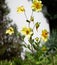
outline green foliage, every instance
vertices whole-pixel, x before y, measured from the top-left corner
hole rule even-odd
[[[34,39],[33,41],[30,37],[29,43],[30,41],[31,39],[31,49],[29,45],[27,48],[32,52],[26,52],[24,63],[24,65],[57,65],[57,60],[56,62],[57,58],[56,60],[57,56],[57,30],[53,30],[48,41],[44,44],[43,43],[42,47],[39,46],[40,42],[41,41],[37,42],[34,43]],[[33,49],[34,49],[34,50],[33,51]]]
[[[47,40],[46,45],[48,48],[48,53],[49,51],[52,55],[53,54],[57,53],[57,30],[53,30],[48,41]]]
[[[20,60],[19,58],[15,58],[14,61],[15,65],[23,65],[23,61],[20,57]]]

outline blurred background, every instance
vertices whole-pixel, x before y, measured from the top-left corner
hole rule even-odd
[[[57,21],[56,23],[57,19],[57,7],[56,9],[57,4],[57,0],[48,0],[50,1],[46,0],[42,0],[43,3],[47,10],[47,11],[48,12],[44,13],[48,20],[49,20],[50,30],[55,29],[57,29]]]

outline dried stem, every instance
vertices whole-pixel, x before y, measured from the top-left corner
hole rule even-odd
[[[28,19],[26,13],[24,11],[24,14],[27,21]],[[30,21],[28,24],[28,27],[30,27]]]
[[[24,14],[27,21],[28,19],[26,13],[24,11]]]

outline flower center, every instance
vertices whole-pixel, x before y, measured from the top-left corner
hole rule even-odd
[[[26,32],[27,36],[29,33],[29,31],[27,29]]]
[[[40,4],[39,3],[35,3],[35,5],[37,9],[40,8]]]
[[[19,10],[24,11],[24,9],[22,8]]]
[[[49,33],[46,33],[42,35],[45,37],[46,38],[48,34]]]
[[[13,31],[11,28],[10,31]]]

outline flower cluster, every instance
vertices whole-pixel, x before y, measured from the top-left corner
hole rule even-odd
[[[20,33],[24,35],[26,37],[27,35],[28,38],[32,38],[32,37],[34,34],[33,29],[36,28],[37,33],[38,31],[38,27],[39,29],[40,23],[38,22],[36,22],[32,30],[31,26],[30,28],[30,23],[33,22],[34,23],[33,11],[34,12],[38,12],[42,11],[42,9],[43,5],[41,0],[33,0],[31,5],[32,15],[31,14],[30,19],[27,19],[26,12],[26,11],[23,5],[17,7],[17,13],[19,14],[20,13],[24,13],[24,14],[26,18],[26,22],[28,23],[28,27],[24,26],[21,31]],[[41,34],[41,38],[39,38],[46,42],[48,38],[48,31],[45,29],[43,29]],[[14,29],[11,27],[10,27],[6,30],[6,34],[12,35],[14,33]],[[37,37],[34,39],[37,41],[40,39]]]
[[[21,33],[25,35],[26,36],[30,37],[31,35],[32,33],[33,35],[33,29],[30,28],[30,23],[30,22],[34,22],[34,18],[31,14],[30,19],[31,20],[27,20],[27,16],[26,18],[26,22],[28,22],[29,24],[29,26],[27,28],[25,25],[21,31]],[[43,7],[42,1],[37,0],[33,0],[31,6],[32,12],[35,11],[33,12],[38,12],[42,11],[42,5]],[[41,37],[45,42],[47,41],[48,37],[48,32],[45,28],[42,32]],[[25,12],[26,12],[24,6],[20,5],[22,6],[20,6],[17,8],[17,12],[20,13],[24,12],[25,14],[26,17],[26,13]],[[37,32],[40,25],[40,23],[38,22],[33,26],[37,29],[36,30]],[[35,38],[36,40],[38,39],[36,38]]]

